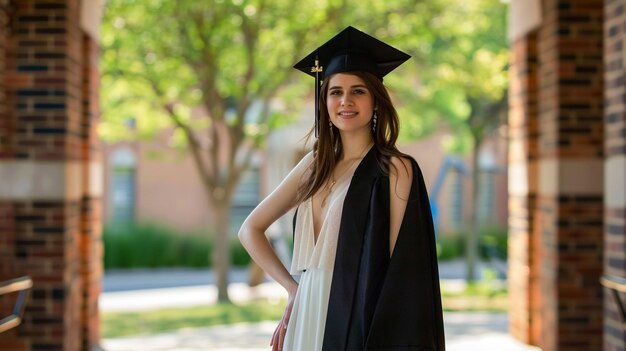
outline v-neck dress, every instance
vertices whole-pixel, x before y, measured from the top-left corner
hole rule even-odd
[[[329,202],[316,242],[314,236],[313,213],[312,200],[308,199],[299,205],[294,234],[294,250],[290,273],[294,275],[301,275],[299,284],[286,333],[283,347],[283,351],[316,351],[322,349],[327,311],[338,237],[344,201],[352,177],[350,173],[344,180],[336,183],[328,200]]]

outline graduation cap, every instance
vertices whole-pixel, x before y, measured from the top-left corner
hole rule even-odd
[[[319,97],[321,85],[319,81],[335,73],[362,71],[372,73],[380,79],[410,58],[409,55],[359,30],[353,27],[349,26],[294,65],[295,68],[315,78],[315,136],[318,137],[319,131]]]

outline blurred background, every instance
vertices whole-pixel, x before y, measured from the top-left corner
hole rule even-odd
[[[232,270],[250,267],[249,284],[256,285],[264,281],[263,274],[252,263],[235,236],[241,224],[258,202],[274,189],[313,144],[305,138],[313,123],[313,92],[311,79],[290,68],[305,54],[350,24],[409,52],[414,58],[396,74],[385,79],[402,118],[400,149],[416,157],[427,180],[438,230],[440,260],[456,261],[460,276],[474,282],[483,278],[476,268],[479,261],[490,261],[488,276],[505,279],[507,246],[506,145],[506,117],[508,46],[506,38],[506,3],[499,1],[447,1],[361,2],[216,2],[210,5],[191,1],[107,2],[102,25],[102,123],[104,178],[103,206],[105,269],[187,266],[212,268],[220,302],[230,301],[227,278]],[[267,234],[289,265],[292,230],[290,214],[275,224]],[[500,311],[504,311],[505,291],[496,290],[501,302]]]
[[[436,229],[448,345],[450,350],[617,350],[625,347],[619,291],[626,291],[624,235],[626,161],[624,144],[622,31],[616,24],[623,18],[625,1],[523,0],[272,1],[258,0],[0,0],[0,279],[0,309],[13,320],[0,335],[0,348],[10,350],[264,350],[283,310],[286,294],[251,261],[236,237],[243,220],[311,148],[314,137],[306,138],[313,125],[313,81],[292,68],[292,64],[350,24],[412,55],[412,59],[384,79],[401,118],[399,149],[415,157],[424,173]],[[267,236],[287,266],[291,260],[292,212],[268,229]],[[30,280],[32,287],[11,285],[18,276]]]

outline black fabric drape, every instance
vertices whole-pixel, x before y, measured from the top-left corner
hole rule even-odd
[[[428,197],[421,170],[412,158],[413,178],[409,199],[393,254],[389,258],[389,177],[379,168],[373,147],[357,167],[345,199],[340,228],[326,323],[323,347],[323,351],[394,350],[420,350],[445,351],[445,346],[441,302],[434,230]]]

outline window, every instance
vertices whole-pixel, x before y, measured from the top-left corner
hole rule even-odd
[[[478,205],[477,212],[478,224],[481,226],[493,224],[495,215],[495,177],[498,167],[495,156],[493,151],[488,149],[480,152],[478,160],[479,168],[478,180],[479,184],[480,192],[478,195]]]
[[[458,171],[454,171],[450,173],[450,220],[451,230],[461,230],[463,223],[463,179],[464,175]]]
[[[246,218],[252,211],[260,201],[259,196],[260,187],[259,180],[259,169],[255,167],[252,167],[244,172],[236,189],[231,202],[231,215],[230,232],[236,234]]]
[[[113,222],[132,222],[135,218],[135,186],[136,158],[132,150],[126,148],[122,148],[113,152],[111,159],[111,172],[110,203],[110,211],[111,215],[110,220]]]
[[[482,225],[488,225],[494,223],[495,206],[494,202],[495,194],[495,175],[493,171],[487,170],[483,170],[479,176],[480,188],[478,213],[479,223]]]

